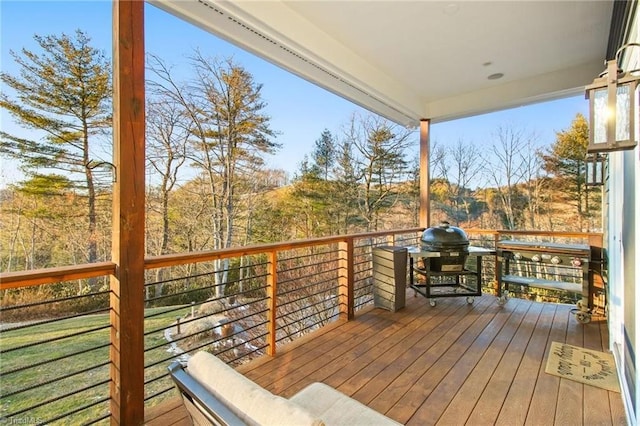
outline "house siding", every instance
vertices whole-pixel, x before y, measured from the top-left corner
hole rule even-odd
[[[640,389],[637,374],[637,345],[640,340],[640,276],[637,266],[640,262],[640,197],[638,193],[640,186],[640,147],[631,150],[611,153],[609,157],[609,177],[605,193],[607,217],[605,218],[606,228],[605,234],[608,259],[609,299],[609,322],[611,349],[616,357],[629,423],[633,425],[638,424],[638,413]],[[633,46],[626,49],[624,61],[621,68],[627,71],[640,68],[640,47]],[[629,19],[626,43],[639,43],[637,15],[633,14]],[[636,140],[639,140],[638,133],[640,122],[638,118],[639,106],[636,101],[636,115],[635,120]]]

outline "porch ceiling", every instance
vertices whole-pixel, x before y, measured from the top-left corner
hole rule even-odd
[[[366,108],[404,125],[415,125],[422,117],[437,122],[579,93],[603,70],[612,16],[613,1],[370,1],[291,1],[269,0],[258,1],[148,0],[153,4]],[[489,75],[504,73],[502,78],[490,80]]]

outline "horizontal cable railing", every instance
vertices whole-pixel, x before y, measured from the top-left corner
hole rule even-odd
[[[0,375],[2,383],[0,394],[1,418],[8,423],[23,424],[90,423],[107,419],[109,415],[109,368],[110,332],[111,328],[109,300],[108,281],[106,277],[92,278],[77,281],[2,290],[0,356]]]
[[[422,227],[413,229],[329,237],[203,252],[163,255],[145,259],[146,272],[144,302],[145,398],[147,406],[155,405],[174,393],[166,368],[173,360],[187,361],[189,355],[201,350],[210,351],[231,364],[240,364],[267,354],[273,354],[282,346],[336,321],[351,318],[356,312],[373,306],[373,249],[382,246],[419,246]],[[5,274],[0,275],[1,318],[0,369],[2,384],[0,395],[2,420],[29,419],[46,424],[67,423],[107,423],[109,416],[109,356],[111,323],[109,301],[109,276],[115,273],[115,264],[106,263]],[[472,245],[495,248],[497,240],[509,238],[544,238],[558,242],[581,238],[591,243],[600,238],[600,234],[546,233],[520,233],[509,231],[467,230]],[[483,260],[483,290],[490,292],[496,289],[496,261],[487,255]]]
[[[228,249],[196,254],[191,258],[181,255],[169,255],[147,259],[148,273],[158,275],[147,280],[147,304],[152,304],[159,300],[176,300],[188,305],[186,314],[172,323],[167,329],[171,340],[171,353],[155,354],[165,349],[161,344],[146,348],[146,359],[179,359],[186,361],[189,355],[199,350],[207,350],[233,364],[243,363],[266,354],[275,352],[277,348],[339,319],[346,309],[340,279],[346,277],[345,267],[339,263],[350,255],[353,259],[353,304],[356,310],[372,305],[371,250],[373,246],[395,244],[414,245],[421,229],[404,231],[382,232],[352,236],[339,236],[252,247],[246,247],[241,250]],[[158,362],[146,362],[145,389],[147,402],[152,405],[162,400],[173,388],[165,369],[157,369]],[[349,254],[341,250],[341,243],[353,241],[353,253]],[[166,278],[175,275],[177,270],[192,270],[189,274],[172,279]],[[197,323],[207,324],[209,333],[202,332]],[[225,289],[210,283],[225,282]],[[275,269],[271,269],[271,259],[275,259]],[[202,279],[211,284],[198,284]],[[198,274],[192,272],[197,264]],[[275,287],[275,297],[270,293]],[[275,271],[275,277],[271,276],[270,271]],[[272,310],[276,316],[271,320]]]
[[[256,357],[264,354],[267,317],[267,263],[262,253],[249,256],[233,256],[190,264],[181,263],[177,265],[147,271],[146,296],[146,306],[180,304],[181,308],[173,308],[163,322],[156,317],[145,313],[146,324],[153,319],[154,327],[145,327],[145,398],[150,406],[173,394],[173,385],[168,376],[167,365],[176,359],[186,362],[190,354],[200,350],[208,350],[230,363],[237,363],[248,357]]]
[[[338,280],[340,272],[337,245],[333,244],[291,250],[278,254],[276,304],[276,342],[281,345],[290,342],[338,319],[340,311],[339,303]]]

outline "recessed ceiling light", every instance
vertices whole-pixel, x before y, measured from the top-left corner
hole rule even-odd
[[[496,73],[489,75],[487,78],[490,80],[496,80],[501,78],[505,75],[502,73]]]
[[[450,16],[455,15],[459,10],[459,5],[456,3],[450,3],[443,7],[443,13]]]

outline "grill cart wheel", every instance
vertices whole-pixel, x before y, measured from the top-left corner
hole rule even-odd
[[[591,320],[591,314],[584,312],[581,311],[576,313],[576,317],[577,321],[583,324],[586,324],[590,322]]]
[[[502,306],[506,304],[506,303],[509,298],[509,292],[505,290],[506,291],[503,291],[501,296],[497,298],[498,305]]]

